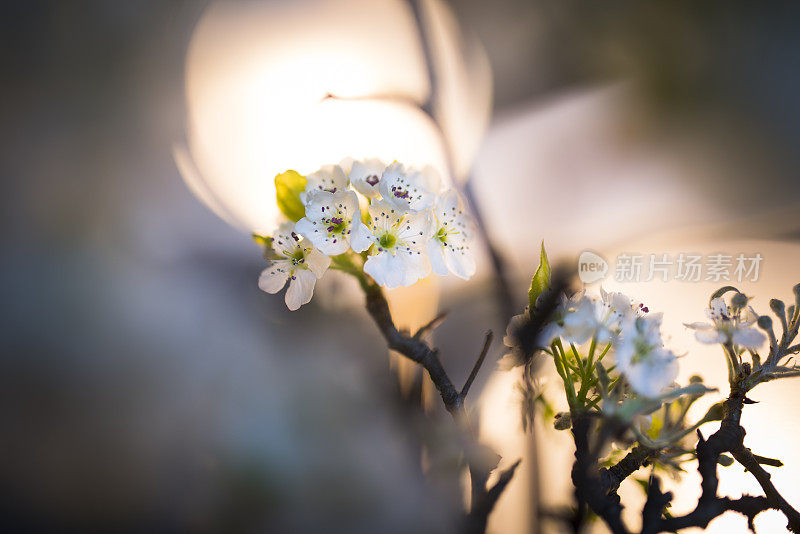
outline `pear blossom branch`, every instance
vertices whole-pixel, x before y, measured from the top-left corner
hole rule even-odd
[[[661,492],[659,479],[652,476],[648,489],[648,497],[642,511],[642,534],[654,534],[660,532],[673,532],[684,528],[695,527],[705,528],[712,520],[728,511],[735,511],[747,517],[749,527],[753,530],[754,517],[768,509],[780,510],[787,517],[789,530],[800,534],[800,514],[780,494],[770,480],[770,476],[760,464],[759,458],[743,445],[745,429],[739,424],[746,397],[746,390],[737,382],[732,388],[728,398],[723,404],[724,415],[719,430],[706,439],[697,430],[699,439],[696,449],[702,492],[695,509],[683,516],[665,517],[663,511],[673,498],[671,492]],[[574,421],[573,428],[576,450],[572,476],[579,505],[588,505],[608,526],[614,534],[627,534],[631,532],[621,519],[622,506],[616,491],[619,483],[636,470],[647,457],[646,449],[637,446],[620,462],[608,470],[596,469],[597,458],[590,453],[589,437],[592,419],[584,415]],[[764,490],[765,496],[744,495],[737,499],[718,496],[717,465],[721,454],[730,452],[756,479]]]
[[[470,375],[461,391],[456,389],[441,363],[438,350],[431,347],[417,336],[409,336],[398,330],[394,322],[381,287],[364,276],[357,276],[366,296],[366,307],[390,348],[417,363],[427,371],[442,399],[445,408],[462,428],[472,434],[464,404],[465,398],[485,358],[492,339],[491,331],[487,334],[482,351]],[[473,534],[483,533],[490,513],[503,491],[510,481],[520,461],[519,460],[500,473],[498,479],[492,486],[487,488],[488,472],[474,462],[468,462],[472,488],[472,500],[470,510],[465,519],[464,531]],[[435,321],[426,326],[430,328]]]
[[[629,476],[643,466],[646,461],[657,453],[658,451],[639,444],[632,448],[630,452],[618,462],[609,468],[604,468],[600,470],[600,476],[603,487],[607,493],[614,492],[618,490],[621,483]]]

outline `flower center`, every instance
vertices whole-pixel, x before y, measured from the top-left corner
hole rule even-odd
[[[435,237],[438,240],[443,244],[446,244],[447,237],[448,235],[445,227],[441,227],[438,231]]]
[[[340,217],[332,217],[326,221],[329,225],[326,229],[328,233],[337,233],[341,234],[346,228],[346,223],[344,219]]]
[[[378,176],[376,175],[369,175],[365,180],[369,185],[374,187],[379,181],[380,180]]]
[[[304,263],[305,258],[305,254],[303,250],[298,248],[290,257],[291,261],[294,266]]]
[[[393,186],[392,189],[392,193],[395,197],[403,199],[408,199],[410,196],[407,190],[406,190],[401,187]]]
[[[389,249],[393,248],[396,244],[397,240],[396,236],[390,233],[385,233],[379,238],[378,242],[381,247],[385,249]]]

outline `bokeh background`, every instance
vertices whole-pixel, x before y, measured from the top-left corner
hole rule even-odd
[[[0,2],[0,171],[2,178],[0,252],[0,521],[7,532],[448,532],[460,497],[456,452],[446,447],[451,430],[445,416],[401,395],[384,347],[347,280],[331,275],[312,304],[290,314],[280,298],[261,294],[255,283],[264,261],[247,236],[216,217],[185,187],[172,150],[187,134],[184,68],[192,32],[207,7],[206,1],[68,2]],[[772,295],[788,299],[800,273],[800,150],[800,9],[796,3],[570,2],[540,0],[448,1],[461,27],[481,39],[492,67],[493,116],[472,168],[470,184],[490,234],[507,263],[520,310],[543,238],[554,258],[568,261],[587,247],[612,257],[618,252],[761,252],[765,257],[761,280],[748,286],[763,307]],[[520,431],[512,375],[495,372],[493,363],[503,352],[496,344],[473,393],[485,437],[509,462],[522,455],[526,462],[492,517],[492,532],[559,532],[560,524],[539,518],[537,502],[549,507],[569,504],[569,439],[540,425],[536,446]],[[505,330],[501,308],[495,304],[491,270],[484,256],[478,275],[470,283],[442,280],[437,305],[453,311],[436,336],[446,366],[457,383],[465,379],[486,329]],[[790,501],[800,505],[795,400],[797,383],[768,384],[744,419],[753,448],[786,464],[772,479]],[[654,284],[620,287],[664,310],[677,349],[685,351],[682,379],[701,369],[709,382],[724,389],[722,357],[695,344],[679,324],[700,319],[710,284]],[[746,475],[733,468],[722,473],[724,492],[755,491]],[[711,524],[712,531],[745,531],[744,519],[725,516]],[[676,505],[688,508],[699,489],[691,473]],[[781,518],[766,513],[759,520],[769,533],[782,531]],[[436,307],[424,291],[419,301]]]

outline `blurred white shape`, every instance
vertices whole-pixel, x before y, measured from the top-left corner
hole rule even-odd
[[[723,216],[688,184],[700,172],[667,147],[641,135],[635,130],[635,107],[625,86],[615,86],[562,95],[554,101],[515,111],[513,115],[498,119],[491,129],[475,163],[474,186],[489,228],[501,250],[529,271],[538,261],[539,243],[543,238],[551,256],[572,255],[583,249],[600,249],[652,231],[716,220]]]
[[[458,177],[466,173],[488,120],[491,95],[490,72],[485,54],[477,43],[463,43],[455,19],[440,0],[421,1],[420,11],[429,36],[438,96],[432,106],[441,128],[421,109],[431,90],[417,21],[409,4],[398,0],[305,0],[289,2],[228,2],[212,4],[200,21],[191,40],[185,69],[189,124],[186,147],[176,147],[176,160],[191,190],[223,219],[244,230],[271,231],[279,217],[274,198],[274,175],[292,168],[304,174],[347,157],[398,160],[410,165],[433,165],[446,177],[451,167]]]

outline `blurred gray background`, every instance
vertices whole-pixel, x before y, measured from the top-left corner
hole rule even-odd
[[[198,202],[183,184],[172,158],[172,144],[184,136],[183,64],[188,40],[205,2],[66,2],[0,2],[0,137],[3,231],[0,235],[0,430],[0,530],[18,532],[449,532],[458,499],[453,454],[444,448],[433,461],[433,484],[426,482],[417,461],[427,425],[446,426],[437,413],[424,418],[416,406],[399,400],[378,334],[356,306],[331,312],[315,302],[290,316],[281,299],[259,293],[255,282],[263,263],[257,249]],[[495,129],[531,110],[540,110],[572,92],[622,82],[629,86],[633,139],[679,138],[706,148],[711,162],[726,162],[740,171],[690,181],[700,205],[736,219],[759,213],[755,236],[797,239],[800,155],[800,8],[797,3],[597,2],[452,0],[451,5],[464,26],[477,33],[489,53],[495,82]],[[443,307],[457,310],[439,332],[438,342],[455,381],[462,382],[486,328],[504,329],[481,283],[457,294],[443,294]],[[523,265],[514,278],[524,298],[525,277],[534,267]],[[510,230],[489,214],[486,221],[493,235]],[[519,169],[519,180],[548,180]],[[575,188],[552,201],[568,203]],[[578,147],[564,143],[564,154]]]

